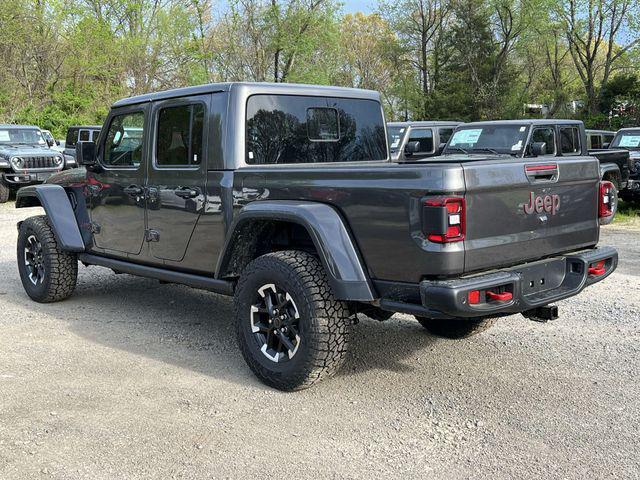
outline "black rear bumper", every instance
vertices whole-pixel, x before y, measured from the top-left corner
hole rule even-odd
[[[617,266],[618,258],[617,251],[611,247],[600,247],[499,270],[494,272],[449,280],[422,281],[419,286],[421,305],[383,299],[380,304],[383,309],[436,318],[475,317],[501,315],[522,312],[576,295],[588,286],[602,280],[611,274]],[[592,268],[599,262],[604,262],[600,269]]]

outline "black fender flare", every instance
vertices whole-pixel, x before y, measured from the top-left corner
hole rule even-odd
[[[61,249],[65,251],[76,252],[85,252],[85,245],[72,206],[66,191],[61,185],[49,184],[40,184],[23,187],[19,189],[16,195],[16,208],[21,208],[37,206],[41,206],[45,211]]]
[[[620,167],[615,163],[608,163],[600,163],[600,178],[603,179],[605,175],[612,173],[618,177],[621,182],[622,178]]]
[[[333,207],[321,203],[305,201],[268,200],[253,202],[242,208],[228,228],[224,247],[218,261],[216,272],[217,277],[224,272],[231,259],[233,248],[233,243],[237,238],[236,232],[240,232],[242,224],[258,219],[284,221],[299,224],[308,231],[327,273],[330,284],[337,299],[344,300],[369,302],[375,300],[374,290],[363,266],[364,264],[340,214]]]

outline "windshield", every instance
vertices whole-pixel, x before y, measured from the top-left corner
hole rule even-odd
[[[472,153],[484,152],[515,155],[521,152],[526,142],[527,134],[527,125],[510,125],[483,125],[463,127],[457,129],[448,143],[444,153]]]
[[[387,132],[389,147],[391,151],[397,151],[401,145],[403,137],[406,131],[406,127],[388,127]]]
[[[633,130],[629,131],[619,132],[614,139],[610,147],[617,148],[624,148],[630,150],[640,150],[640,129],[638,130]]]
[[[46,143],[40,131],[36,129],[18,128],[11,128],[7,129],[0,129],[0,144],[11,144],[15,145],[22,144],[27,144],[31,145],[36,144],[44,144]]]

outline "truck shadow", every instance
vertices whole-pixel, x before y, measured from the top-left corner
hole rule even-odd
[[[10,302],[21,309],[29,311],[34,318],[45,315],[67,323],[71,332],[102,346],[143,356],[228,381],[258,388],[264,388],[248,369],[237,347],[233,319],[233,303],[231,298],[178,285],[163,285],[156,281],[127,275],[117,275],[98,267],[79,267],[78,285],[73,296],[63,302],[43,305],[31,301],[24,292],[14,264],[0,263],[0,271],[11,272],[0,294],[2,302]],[[418,355],[436,340],[428,335],[417,322],[398,321],[394,318],[386,322],[377,322],[361,315],[359,323],[353,327],[349,356],[337,377],[358,375],[372,369],[400,372],[411,372],[414,368],[404,361]]]

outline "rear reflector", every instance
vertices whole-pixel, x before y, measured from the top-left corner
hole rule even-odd
[[[447,243],[456,242],[464,240],[465,234],[465,215],[466,211],[465,200],[461,197],[437,197],[424,200],[423,217],[423,232],[429,241],[437,243]]]
[[[601,181],[599,188],[599,217],[604,218],[612,216],[614,212],[616,197],[615,187],[611,182],[607,181]]]
[[[478,304],[480,301],[480,291],[478,290],[468,291],[468,300],[469,304]]]

